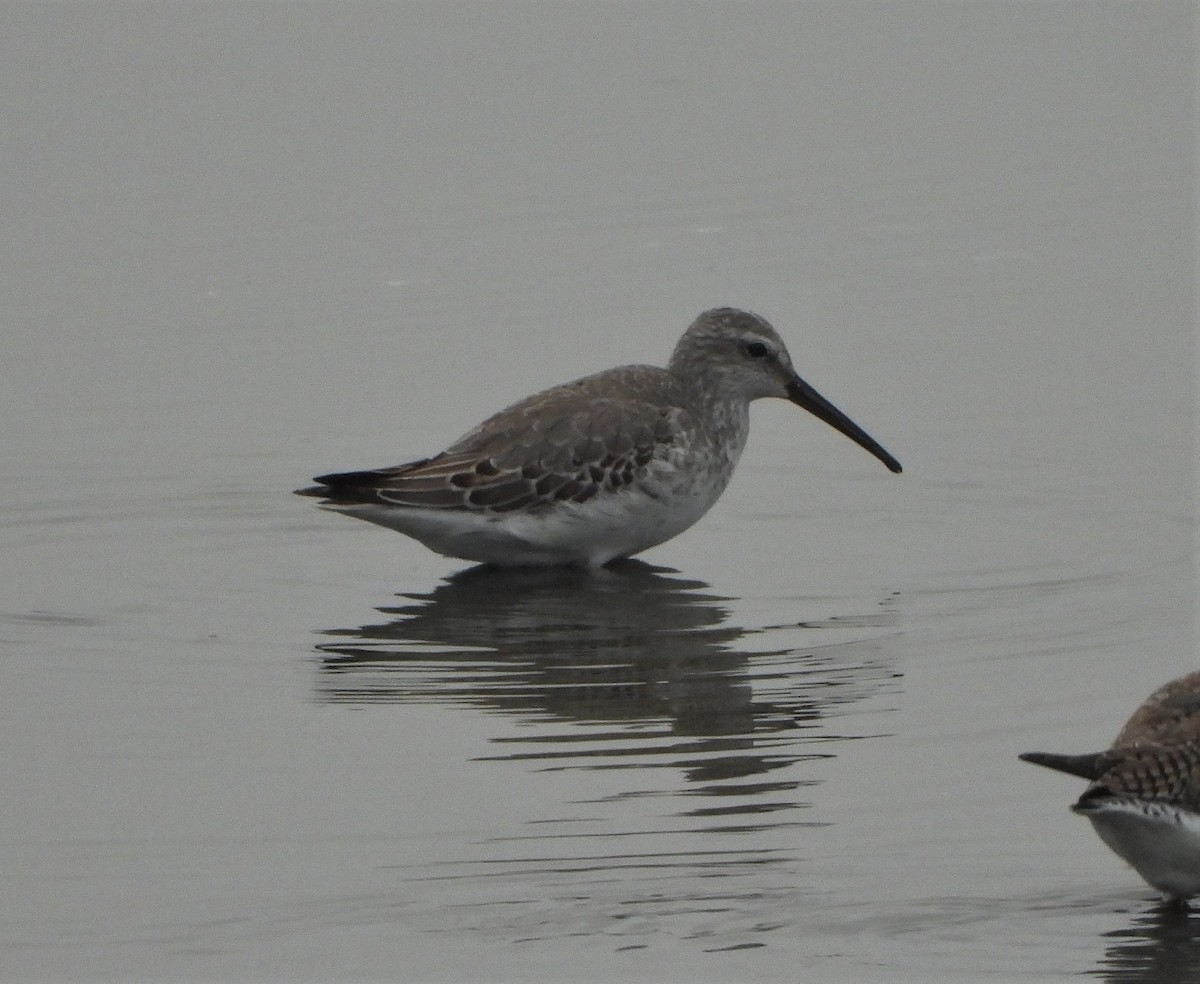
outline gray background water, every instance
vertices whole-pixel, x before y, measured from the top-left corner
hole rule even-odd
[[[0,977],[9,980],[1074,980],[1185,980],[1200,977],[1195,921],[1166,919],[1149,889],[1066,810],[1081,783],[1016,762],[1018,751],[1097,749],[1156,685],[1196,666],[1193,15],[1189,3],[5,4],[0,11],[5,236],[0,451],[3,515]],[[805,376],[904,461],[901,477],[792,406],[756,405],[750,446],[730,491],[700,525],[611,577],[479,577],[399,536],[321,512],[288,492],[319,471],[383,465],[437,450],[490,411],[537,388],[623,361],[662,361],[694,314],[717,303],[747,306],[775,322]]]

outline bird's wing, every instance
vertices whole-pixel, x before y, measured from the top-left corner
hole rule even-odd
[[[315,480],[321,484],[300,493],[325,497],[332,504],[375,504],[445,510],[486,511],[536,510],[560,502],[585,502],[604,490],[618,490],[634,482],[655,456],[671,449],[686,426],[687,413],[679,407],[644,401],[585,396],[564,387],[533,397],[488,419],[439,455],[389,468],[318,476]]]
[[[1112,749],[1107,753],[1113,762],[1083,795],[1075,807],[1085,812],[1090,804],[1097,804],[1106,799],[1127,797],[1139,799],[1168,801],[1195,811],[1200,811],[1200,740],[1155,745],[1147,744],[1121,749]]]
[[[1194,673],[1165,685],[1154,692],[1135,712],[1123,727],[1114,742],[1115,747],[1148,742],[1152,743],[1200,738],[1200,674]]]

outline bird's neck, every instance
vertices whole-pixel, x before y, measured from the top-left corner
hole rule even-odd
[[[730,396],[729,389],[716,376],[705,374],[695,374],[686,381],[689,408],[701,426],[704,440],[709,446],[711,454],[728,459],[728,467],[731,471],[746,444],[749,428],[749,402],[743,399]]]

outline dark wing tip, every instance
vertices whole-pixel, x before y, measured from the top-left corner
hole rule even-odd
[[[1039,752],[1028,752],[1017,755],[1020,760],[1093,781],[1099,778],[1110,763],[1105,753],[1092,753],[1077,755],[1067,755]]]
[[[392,473],[388,468],[351,472],[326,474],[314,477],[314,481],[320,484],[294,490],[296,495],[324,498],[334,502],[365,502],[375,500],[377,487]]]

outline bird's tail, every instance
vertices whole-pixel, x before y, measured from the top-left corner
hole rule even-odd
[[[1021,760],[1084,778],[1090,781],[1094,781],[1104,774],[1111,762],[1106,752],[1072,755],[1038,752],[1029,752],[1018,755]]]

